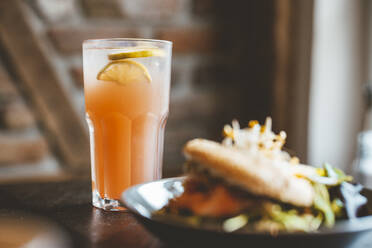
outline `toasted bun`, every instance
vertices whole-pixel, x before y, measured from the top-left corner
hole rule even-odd
[[[248,156],[232,147],[227,147],[212,141],[201,139],[195,139],[190,141],[185,145],[184,150],[186,157],[201,164],[214,173],[222,177],[230,183],[239,187],[253,194],[265,196],[298,206],[307,207],[313,205],[314,193],[311,183],[304,179],[296,177],[290,167],[296,167],[279,161],[275,161],[268,159],[256,158]]]

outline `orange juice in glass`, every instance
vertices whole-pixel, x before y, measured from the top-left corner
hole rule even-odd
[[[86,117],[90,132],[92,187],[93,205],[99,208],[112,211],[126,209],[121,204],[119,200],[123,191],[130,186],[136,184],[161,178],[164,129],[168,113],[170,84],[170,72],[172,43],[167,41],[139,39],[103,39],[101,40],[87,40],[83,44],[84,91],[85,95]]]

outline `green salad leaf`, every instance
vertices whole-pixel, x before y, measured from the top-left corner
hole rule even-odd
[[[331,206],[332,210],[334,213],[336,217],[342,217],[343,214],[344,204],[341,200],[342,199],[336,198],[332,201]]]
[[[329,193],[327,187],[323,184],[317,183],[313,183],[313,186],[315,194],[314,201],[314,208],[322,212],[324,216],[324,220],[325,224],[327,227],[331,227],[334,225],[335,221],[335,214],[332,209],[332,205],[330,201],[330,198]]]
[[[349,182],[353,180],[352,176],[346,175],[342,170],[332,167],[329,163],[325,163],[322,168],[319,168],[315,171],[317,171],[317,175],[310,175],[306,176],[310,181],[330,186],[337,186],[344,182]]]
[[[271,219],[283,225],[286,231],[303,231],[307,232],[317,230],[322,222],[322,215],[315,216],[311,214],[299,214],[297,210],[293,209],[288,211],[284,211],[279,205],[275,204],[271,209],[270,214]]]
[[[353,180],[353,178],[352,177],[345,174],[342,170],[332,167],[330,164],[326,163],[323,166],[323,167],[325,171],[326,176],[332,178],[336,179],[338,183],[336,184],[340,184],[343,182],[348,182]]]

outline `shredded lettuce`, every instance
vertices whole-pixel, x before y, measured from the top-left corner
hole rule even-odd
[[[254,220],[250,223],[255,225],[256,227],[259,226],[264,230],[277,231],[283,230],[290,231],[300,231],[307,232],[314,231],[318,229],[322,223],[323,217],[320,213],[316,216],[310,213],[300,214],[297,210],[293,209],[289,210],[283,210],[279,204],[272,204],[270,203],[263,207],[262,211],[258,220]],[[240,214],[240,215],[227,219],[223,222],[222,227],[224,231],[229,232],[233,232],[239,229],[243,228],[248,225],[249,221],[249,216],[246,214]]]
[[[317,171],[317,175],[312,175],[306,176],[310,181],[330,186],[337,186],[344,182],[349,182],[353,180],[352,176],[346,175],[342,170],[332,167],[329,163],[325,163],[322,168],[319,168],[315,171]]]
[[[228,232],[232,232],[237,230],[247,225],[249,219],[247,215],[242,214],[228,219],[227,219],[224,221],[222,226],[224,231]]]
[[[271,218],[272,219],[277,222],[284,226],[284,229],[288,231],[303,231],[307,232],[317,230],[322,222],[322,215],[315,216],[311,214],[299,214],[297,210],[293,209],[288,211],[283,211],[279,204],[274,204],[269,213]]]
[[[342,170],[332,167],[330,164],[326,163],[323,165],[324,171],[325,169],[326,175],[327,177],[336,179],[338,183],[337,183],[338,185],[342,183],[343,182],[348,182],[353,180],[353,178],[352,177],[345,174]]]
[[[327,227],[331,227],[334,225],[335,221],[335,215],[332,209],[332,205],[331,205],[329,193],[327,188],[325,185],[318,183],[313,183],[313,186],[315,194],[314,201],[314,208],[322,212],[324,216],[324,222]]]
[[[343,215],[344,203],[340,200],[342,199],[336,198],[332,201],[331,206],[332,210],[334,213],[336,217],[342,217]]]

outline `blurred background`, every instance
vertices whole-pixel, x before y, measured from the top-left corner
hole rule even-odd
[[[372,116],[369,112],[370,94],[368,81],[372,78],[372,0],[366,0],[259,0],[230,2],[219,0],[2,0],[0,4],[0,181],[5,183],[22,181],[59,180],[77,176],[89,176],[89,145],[87,129],[85,122],[81,48],[83,40],[97,38],[130,37],[163,39],[173,41],[172,79],[170,113],[166,129],[164,164],[164,177],[181,174],[181,167],[184,160],[181,151],[182,145],[191,138],[200,137],[220,140],[222,127],[236,117],[244,127],[252,118],[263,122],[266,116],[272,116],[275,131],[284,130],[288,133],[287,148],[296,151],[302,162],[320,166],[325,161],[351,172],[360,167],[361,158],[367,158],[372,151],[372,142],[368,142],[368,130],[372,128]]]

